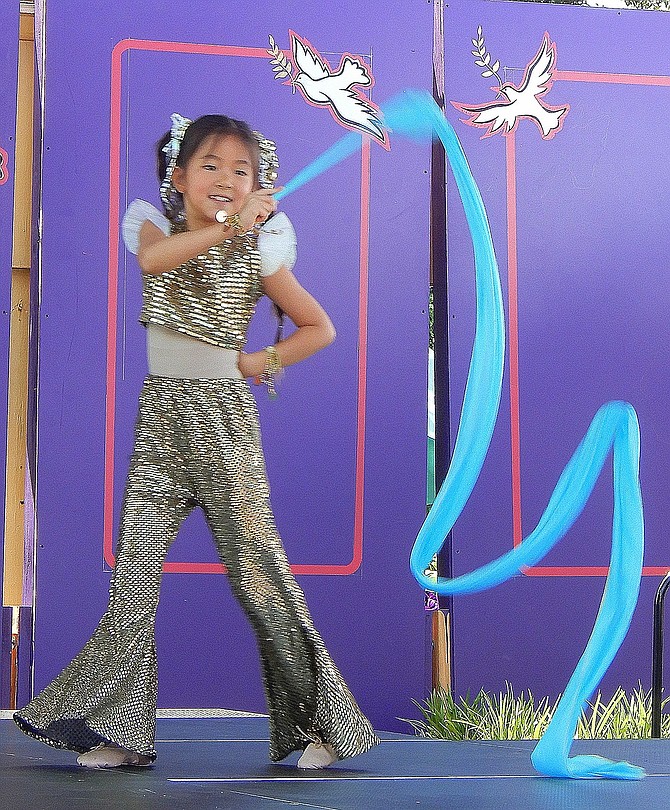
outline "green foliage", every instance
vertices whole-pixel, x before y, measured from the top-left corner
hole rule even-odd
[[[511,685],[507,682],[505,690],[496,694],[491,694],[481,690],[472,700],[469,695],[454,698],[452,693],[442,689],[434,690],[424,702],[413,701],[421,712],[423,720],[405,719],[419,736],[435,739],[456,740],[508,740],[539,739],[547,728],[558,702],[552,703],[546,696],[537,701],[529,690],[516,695]],[[609,701],[604,701],[600,692],[581,715],[575,736],[579,739],[630,739],[651,737],[651,691],[646,692],[640,684],[630,695],[620,687]],[[662,737],[670,737],[670,714],[662,717]]]
[[[650,10],[670,11],[670,0],[625,0],[626,6],[637,9]],[[587,4],[586,0],[516,0],[519,2],[537,2],[555,4],[562,4],[583,5]]]
[[[645,692],[640,684],[629,696],[620,686],[609,702],[604,702],[599,691],[590,706],[588,715],[583,711],[577,727],[576,738],[581,739],[637,739],[651,736],[651,691]],[[662,736],[670,737],[670,715],[664,715],[662,719]]]
[[[434,350],[435,346],[434,314],[434,297],[433,288],[431,285],[429,292],[428,314],[429,318],[429,348]]]
[[[522,2],[539,2],[559,4],[563,4],[584,5],[586,0],[516,0]]]
[[[624,0],[627,6],[638,9],[651,10],[659,10],[666,11],[670,10],[670,0]]]

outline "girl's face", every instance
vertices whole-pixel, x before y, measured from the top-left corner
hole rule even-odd
[[[203,142],[191,158],[185,168],[175,167],[173,175],[173,185],[182,194],[188,228],[192,230],[208,226],[215,222],[215,215],[220,210],[224,210],[229,214],[237,213],[256,186],[256,169],[249,147],[234,135],[212,135]]]

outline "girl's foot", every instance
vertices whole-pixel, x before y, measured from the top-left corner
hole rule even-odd
[[[327,743],[309,743],[298,760],[297,767],[301,769],[320,769],[325,768],[331,765],[339,759],[331,745]]]
[[[115,744],[103,744],[77,757],[77,762],[80,766],[90,768],[113,768],[126,765],[145,767],[152,764],[152,760],[148,757],[126,749]]]

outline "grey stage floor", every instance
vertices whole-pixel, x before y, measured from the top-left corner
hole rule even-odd
[[[158,719],[158,762],[150,769],[125,768],[109,771],[87,771],[76,766],[74,754],[47,747],[22,735],[10,720],[0,720],[0,807],[10,810],[149,810],[163,808],[208,810],[218,808],[277,810],[282,807],[317,808],[324,810],[374,810],[378,808],[456,808],[541,810],[619,810],[670,809],[670,740],[575,742],[572,753],[595,753],[615,759],[626,759],[645,768],[649,776],[641,782],[557,780],[536,775],[528,760],[533,742],[458,743],[426,740],[395,734],[382,734],[383,743],[371,752],[322,772],[297,771],[294,759],[274,766],[267,759],[267,718],[227,718],[223,719]]]

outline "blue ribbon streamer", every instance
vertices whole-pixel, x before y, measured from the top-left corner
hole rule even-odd
[[[637,601],[641,579],[644,541],[643,513],[639,479],[639,425],[634,408],[626,402],[609,402],[598,410],[582,441],[562,473],[537,527],[519,546],[481,568],[454,579],[430,579],[425,572],[460,515],[478,479],[496,423],[501,396],[505,345],[505,322],[499,274],[484,204],[457,136],[429,94],[421,91],[406,91],[382,107],[388,129],[421,141],[437,135],[446,150],[464,207],[474,249],[476,289],[476,331],[457,436],[449,470],[411,551],[410,568],[417,581],[425,588],[445,594],[475,593],[500,584],[540,561],[560,541],[582,511],[612,448],[614,505],[610,569],[592,633],[546,731],[532,753],[532,763],[539,772],[552,776],[576,778],[600,777],[631,780],[643,778],[645,772],[637,766],[589,755],[568,757],[581,710],[607,670],[626,635]],[[350,133],[294,177],[276,197],[283,198],[360,148],[361,137]]]

